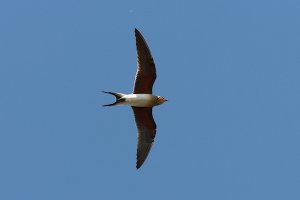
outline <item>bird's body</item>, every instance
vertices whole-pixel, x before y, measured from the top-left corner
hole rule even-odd
[[[152,107],[156,105],[157,99],[158,97],[154,95],[150,94],[129,94],[122,97],[124,98],[126,103],[127,103],[131,106],[136,107]]]
[[[137,157],[137,161],[136,165],[137,169],[141,167],[148,155],[155,137],[156,133],[156,124],[153,118],[152,113],[152,107],[159,105],[168,100],[160,96],[156,96],[152,94],[152,89],[154,82],[156,78],[156,70],[154,62],[148,46],[146,42],[140,32],[136,28],[135,31],[138,62],[138,66],[136,74],[134,86],[134,90],[132,94],[127,94],[112,92],[103,92],[115,96],[116,100],[114,103],[105,105],[103,106],[130,105],[133,110],[138,131]]]
[[[119,99],[117,96],[116,102],[113,104],[103,105],[106,106],[125,105],[129,105],[135,107],[153,107],[160,104],[161,97],[150,94],[130,94],[114,93],[120,95]],[[113,92],[104,92],[107,93],[111,93]]]

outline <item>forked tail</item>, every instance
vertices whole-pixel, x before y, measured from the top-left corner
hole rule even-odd
[[[123,104],[121,103],[125,101],[125,99],[121,97],[125,96],[125,94],[119,93],[109,92],[101,91],[104,93],[110,94],[114,96],[115,96],[116,100],[114,103],[110,104],[103,105],[104,107],[107,106],[113,106]]]

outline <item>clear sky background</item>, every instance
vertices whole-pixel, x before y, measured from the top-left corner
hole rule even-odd
[[[175,199],[238,200],[300,200],[300,0],[261,0],[243,1],[233,0],[177,1],[142,1],[136,0],[118,1],[1,0],[0,8],[0,199],[7,200],[95,200],[128,199],[132,200]],[[156,63],[158,75],[154,88],[155,94],[167,97],[170,101],[154,109],[154,115],[158,128],[156,140],[148,158],[140,170],[135,170],[136,150],[136,128],[130,107],[119,107],[101,108],[102,104],[114,102],[114,97],[103,94],[102,90],[131,93],[136,69],[136,56],[134,28],[138,28],[147,40]]]

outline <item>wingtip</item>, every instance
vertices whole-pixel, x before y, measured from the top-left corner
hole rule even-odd
[[[139,169],[141,166],[142,165],[136,164],[136,170],[140,170]]]
[[[140,160],[142,159],[137,158],[136,165],[136,169],[139,170],[143,165],[146,159],[145,157],[145,160]]]
[[[136,168],[138,171],[143,164],[144,163],[140,161],[142,160],[140,160],[138,154],[137,157],[136,164]]]
[[[135,28],[135,34],[141,34],[137,28]]]

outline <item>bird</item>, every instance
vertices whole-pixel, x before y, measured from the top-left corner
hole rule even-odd
[[[157,126],[153,117],[152,112],[153,107],[160,105],[169,100],[161,96],[157,96],[152,93],[152,88],[157,76],[155,64],[149,48],[144,38],[140,32],[135,28],[136,47],[137,53],[137,67],[134,84],[133,90],[132,94],[127,94],[115,92],[111,92],[101,91],[107,94],[113,95],[115,98],[115,103],[103,105],[104,107],[122,105],[128,105],[132,108],[138,133],[137,138],[136,169],[138,169],[142,166],[146,159],[149,153],[155,138],[156,134]]]

